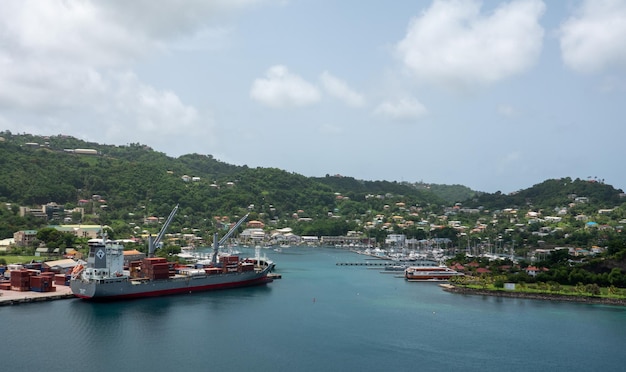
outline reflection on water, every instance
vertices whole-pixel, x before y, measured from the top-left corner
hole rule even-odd
[[[332,248],[291,247],[269,258],[277,261],[277,271],[284,277],[265,286],[107,303],[94,303],[76,299],[0,308],[5,339],[0,354],[4,370],[37,370],[41,369],[102,371],[107,370],[253,370],[260,371],[381,370],[392,371],[413,370],[515,371],[536,370],[621,370],[626,358],[621,350],[626,332],[626,308],[451,294],[430,283],[412,283],[362,267],[341,267],[335,263],[361,260],[362,256]]]

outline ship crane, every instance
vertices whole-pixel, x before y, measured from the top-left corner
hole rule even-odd
[[[148,257],[154,257],[154,252],[155,254],[156,247],[161,241],[167,229],[174,217],[177,212],[179,205],[177,204],[172,211],[165,222],[158,234],[154,240],[152,239],[152,235],[149,236],[148,241]]]
[[[226,241],[235,231],[247,218],[249,214],[249,212],[239,220],[218,242],[217,236],[218,237],[217,233],[214,234],[213,245],[213,254],[211,262],[214,266],[216,265],[219,246],[226,242]]]

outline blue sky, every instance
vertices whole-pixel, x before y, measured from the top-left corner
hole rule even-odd
[[[10,0],[0,2],[0,128],[13,132],[46,135],[66,134],[90,141],[118,145],[141,143],[174,157],[189,153],[209,154],[228,163],[253,167],[275,167],[307,176],[344,175],[359,179],[460,184],[482,191],[513,192],[554,177],[597,178],[626,190],[624,127],[626,92],[626,0],[402,1],[253,0],[185,1],[48,1]]]

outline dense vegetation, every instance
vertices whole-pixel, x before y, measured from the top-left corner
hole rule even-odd
[[[535,258],[533,264],[550,268],[535,277],[527,277],[521,268],[501,270],[502,262],[481,261],[480,265],[510,281],[559,283],[563,285],[593,284],[626,287],[626,238],[623,227],[626,222],[626,205],[623,191],[606,184],[600,179],[552,179],[511,194],[478,192],[461,185],[439,185],[416,183],[360,180],[343,176],[308,177],[274,168],[253,168],[226,164],[209,155],[189,154],[175,159],[139,143],[119,146],[90,143],[67,136],[44,137],[0,131],[0,201],[8,207],[0,209],[0,239],[12,237],[14,232],[26,229],[42,230],[41,237],[50,246],[69,246],[68,236],[55,234],[45,227],[64,222],[54,218],[39,218],[28,214],[20,216],[20,207],[40,208],[45,204],[54,202],[69,210],[82,205],[86,214],[71,214],[72,223],[109,225],[113,236],[128,237],[134,234],[132,226],[155,230],[143,223],[147,216],[166,217],[177,203],[181,207],[169,229],[176,231],[193,228],[206,238],[223,228],[221,221],[233,221],[250,212],[249,220],[261,220],[268,228],[291,227],[296,235],[346,235],[350,230],[374,238],[381,245],[389,234],[404,234],[410,239],[448,238],[450,250],[500,254],[512,252],[518,257],[530,259],[537,248],[569,247],[589,250],[593,247],[601,247],[602,254],[577,257],[555,255]],[[95,149],[98,154],[83,154],[75,149]]]
[[[39,207],[44,204],[54,202],[68,209],[74,208],[80,200],[89,200],[87,215],[79,222],[115,225],[118,233],[124,233],[124,226],[131,222],[139,223],[146,215],[166,216],[175,204],[179,204],[181,208],[174,223],[210,229],[212,216],[236,217],[251,211],[250,219],[258,219],[277,225],[290,225],[299,233],[326,235],[340,234],[357,227],[351,221],[369,213],[381,212],[385,205],[401,201],[410,205],[432,205],[438,209],[446,203],[433,193],[421,191],[410,185],[384,181],[370,182],[344,177],[309,178],[277,169],[240,167],[220,162],[209,155],[191,154],[174,159],[140,144],[117,146],[89,143],[67,136],[42,137],[1,132],[4,141],[0,143],[0,163],[4,170],[0,175],[0,202],[12,204],[8,211],[1,211],[6,217],[0,223],[0,238],[8,237],[21,228],[38,227],[45,222],[15,218],[19,206]],[[69,152],[68,149],[96,149],[100,155],[86,155]],[[313,220],[306,224],[298,223],[296,216]],[[196,181],[184,182],[182,176],[197,177]],[[368,195],[384,196],[366,199]]]

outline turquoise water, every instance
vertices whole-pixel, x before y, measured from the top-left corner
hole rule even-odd
[[[283,278],[266,286],[114,303],[91,303],[73,299],[0,308],[3,340],[0,349],[0,364],[4,370],[126,371],[207,370],[236,371],[381,371],[517,371],[540,370],[565,371],[621,371],[626,360],[623,349],[626,339],[626,308],[617,307],[449,294],[433,283],[408,283],[393,275],[362,267],[336,266],[336,262],[361,261],[366,257],[333,248],[311,248],[291,247],[281,253],[267,251]]]

